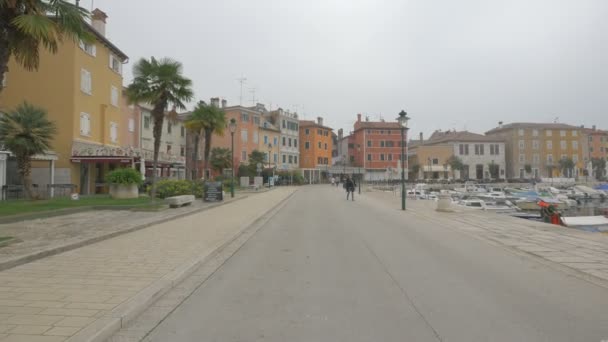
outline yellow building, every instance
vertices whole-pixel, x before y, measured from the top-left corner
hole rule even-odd
[[[266,155],[265,160],[272,167],[277,166],[279,161],[280,147],[279,143],[281,134],[280,130],[271,123],[263,118],[259,128],[259,146],[258,150]]]
[[[107,172],[121,165],[131,165],[137,157],[137,152],[129,148],[121,148],[120,133],[121,116],[122,76],[122,66],[129,58],[105,37],[106,14],[97,9],[92,12],[92,22],[86,25],[96,38],[95,43],[87,44],[66,39],[54,55],[41,48],[40,53],[40,65],[37,71],[27,71],[11,60],[9,64],[6,87],[0,95],[0,110],[12,109],[24,100],[48,110],[50,119],[57,123],[58,132],[51,146],[58,156],[54,179],[54,183],[75,184],[81,194],[99,193],[107,191],[104,179]]]
[[[486,132],[486,135],[500,137],[505,141],[507,172],[507,178],[515,178],[566,177],[576,177],[583,174],[585,158],[583,147],[586,139],[580,127],[559,123],[513,123],[504,125],[500,123],[498,127]],[[561,158],[571,158],[576,166],[571,174],[564,174],[558,165]]]

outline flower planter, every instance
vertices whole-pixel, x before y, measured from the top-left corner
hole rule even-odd
[[[138,198],[139,195],[138,190],[138,186],[135,184],[111,184],[109,189],[110,197],[117,199],[123,199]]]

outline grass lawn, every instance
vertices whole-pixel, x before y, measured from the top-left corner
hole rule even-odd
[[[113,199],[106,195],[96,195],[94,196],[84,196],[77,200],[72,200],[69,198],[61,198],[46,200],[35,200],[31,201],[25,200],[16,200],[0,201],[0,217],[37,212],[50,211],[61,209],[82,207],[87,206],[132,206],[143,207],[152,203],[151,199],[147,197],[141,197],[134,199]]]
[[[1,242],[12,239],[12,237],[8,236],[6,237],[0,236],[0,242]]]

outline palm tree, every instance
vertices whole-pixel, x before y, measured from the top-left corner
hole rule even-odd
[[[210,162],[213,169],[223,174],[223,170],[230,167],[232,158],[231,155],[231,150],[227,148],[216,147],[211,150]]]
[[[17,167],[24,186],[27,198],[32,198],[31,185],[31,160],[34,155],[44,153],[51,149],[50,144],[52,139],[56,132],[56,124],[48,119],[46,110],[24,102],[13,111],[0,117],[0,145],[4,145],[7,150],[11,151],[17,161]]]
[[[185,109],[184,102],[190,101],[193,97],[192,84],[191,80],[183,76],[182,71],[183,68],[181,63],[168,58],[158,60],[153,57],[149,60],[143,58],[136,62],[133,68],[133,81],[128,87],[126,93],[129,102],[134,103],[149,103],[152,107],[151,115],[154,121],[153,126],[154,147],[153,164],[153,171],[151,195],[154,199],[156,195],[156,186],[158,158],[162,134],[162,130],[165,114],[170,118],[174,118],[177,116],[176,109]],[[172,110],[167,112],[170,105]]]
[[[204,152],[204,170],[208,170],[211,149],[212,137],[215,134],[222,136],[226,127],[227,123],[225,112],[220,108],[214,105],[207,104],[203,101],[200,101],[195,108],[190,118],[185,123],[186,127],[195,133],[195,155],[198,155],[198,148],[201,132],[204,134],[205,141]]]
[[[40,46],[52,53],[56,53],[61,42],[65,39],[81,40],[91,42],[95,38],[87,28],[85,21],[89,16],[89,12],[82,8],[63,0],[0,0],[0,85],[3,84],[4,74],[8,69],[8,63],[11,56],[27,70],[36,70],[39,64]]]

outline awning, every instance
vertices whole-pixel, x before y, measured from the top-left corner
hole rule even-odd
[[[119,157],[103,156],[95,157],[87,156],[85,157],[72,157],[70,160],[75,163],[103,163],[107,162],[110,163],[114,163],[129,164],[133,162],[133,158],[127,157]]]

